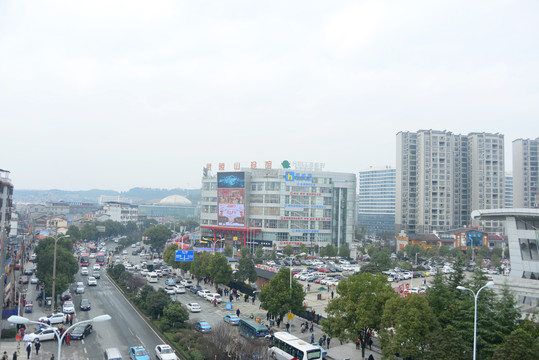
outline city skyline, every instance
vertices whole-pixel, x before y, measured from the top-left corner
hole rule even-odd
[[[0,103],[4,152],[1,165],[9,174],[16,189],[58,189],[71,190],[106,189],[122,191],[135,187],[200,189],[203,165],[225,163],[227,170],[234,170],[234,162],[249,169],[253,160],[262,169],[269,160],[275,170],[283,160],[325,163],[324,171],[357,173],[372,166],[396,166],[396,133],[426,129],[446,130],[458,135],[479,132],[504,134],[506,171],[512,171],[512,140],[539,137],[539,97],[536,85],[539,79],[539,3],[532,1],[477,3],[453,1],[402,3],[379,1],[329,3],[320,1],[211,4],[165,1],[149,5],[144,1],[87,2],[38,1],[30,7],[20,2],[0,3],[0,43],[5,53],[0,59]]]

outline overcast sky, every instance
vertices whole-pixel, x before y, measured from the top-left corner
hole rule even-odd
[[[278,168],[283,160],[323,162],[327,171],[354,172],[373,166],[395,166],[396,132],[424,129],[450,130],[454,133],[488,132],[505,134],[506,170],[511,171],[511,149],[514,138],[539,138],[539,1],[526,1],[378,1],[85,1],[62,0],[30,1],[0,1],[0,128],[2,152],[0,167],[8,170],[16,189],[48,189],[83,190],[97,188],[125,191],[135,186],[161,188],[199,188],[203,165],[223,162],[230,171],[235,161],[246,167],[254,160],[261,168],[268,159]]]

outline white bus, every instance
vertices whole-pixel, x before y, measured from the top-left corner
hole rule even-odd
[[[277,332],[273,334],[272,343],[268,351],[272,359],[287,360],[295,359],[302,360],[322,360],[322,354],[321,349],[309,343],[294,336],[287,332]]]
[[[157,273],[153,272],[149,272],[146,276],[147,277],[147,281],[151,283],[155,283],[158,282],[158,277]]]

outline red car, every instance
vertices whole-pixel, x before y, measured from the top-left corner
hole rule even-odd
[[[316,270],[320,272],[329,273],[330,271],[330,270],[325,268],[319,268]]]

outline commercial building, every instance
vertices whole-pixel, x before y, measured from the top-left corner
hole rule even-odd
[[[196,206],[194,206],[190,200],[180,195],[171,195],[161,200],[157,203],[147,204],[139,204],[139,215],[149,218],[160,219],[185,219],[194,218],[196,215]]]
[[[0,169],[0,273],[1,277],[0,286],[0,292],[1,296],[0,303],[0,310],[2,311],[7,308],[10,299],[13,305],[15,297],[15,289],[16,285],[13,273],[13,267],[16,257],[20,255],[20,251],[18,252],[9,245],[10,222],[13,204],[13,185],[9,177],[9,171]]]
[[[387,232],[394,233],[395,229],[395,209],[396,187],[396,170],[389,167],[383,168],[372,168],[360,171],[358,175],[359,190],[358,191],[358,227],[365,226],[368,234],[375,234],[381,232]]]
[[[138,206],[133,204],[118,202],[107,202],[103,204],[103,208],[98,212],[97,216],[102,220],[110,220],[126,224],[131,221],[136,223],[138,220]]]
[[[440,232],[472,225],[481,225],[481,230],[491,233],[499,233],[503,230],[501,224],[495,221],[484,221],[479,224],[470,220],[469,215],[473,209],[488,208],[499,208],[504,206],[504,143],[503,134],[471,133],[467,135],[456,135],[448,131],[428,130],[421,130],[417,132],[398,132],[397,137],[396,214],[395,224],[397,233],[403,232],[406,234]]]
[[[214,175],[207,169],[204,173],[202,181],[201,210],[200,220],[202,236],[213,238],[223,238],[230,243],[236,239],[237,244],[282,248],[288,245],[310,247],[316,245],[323,246],[330,244],[338,247],[353,242],[355,219],[356,175],[347,173],[339,173],[305,169],[272,169],[246,168],[232,172],[219,172]]]
[[[539,208],[539,137],[534,140],[526,139],[518,139],[513,141],[513,186],[514,208]]]

